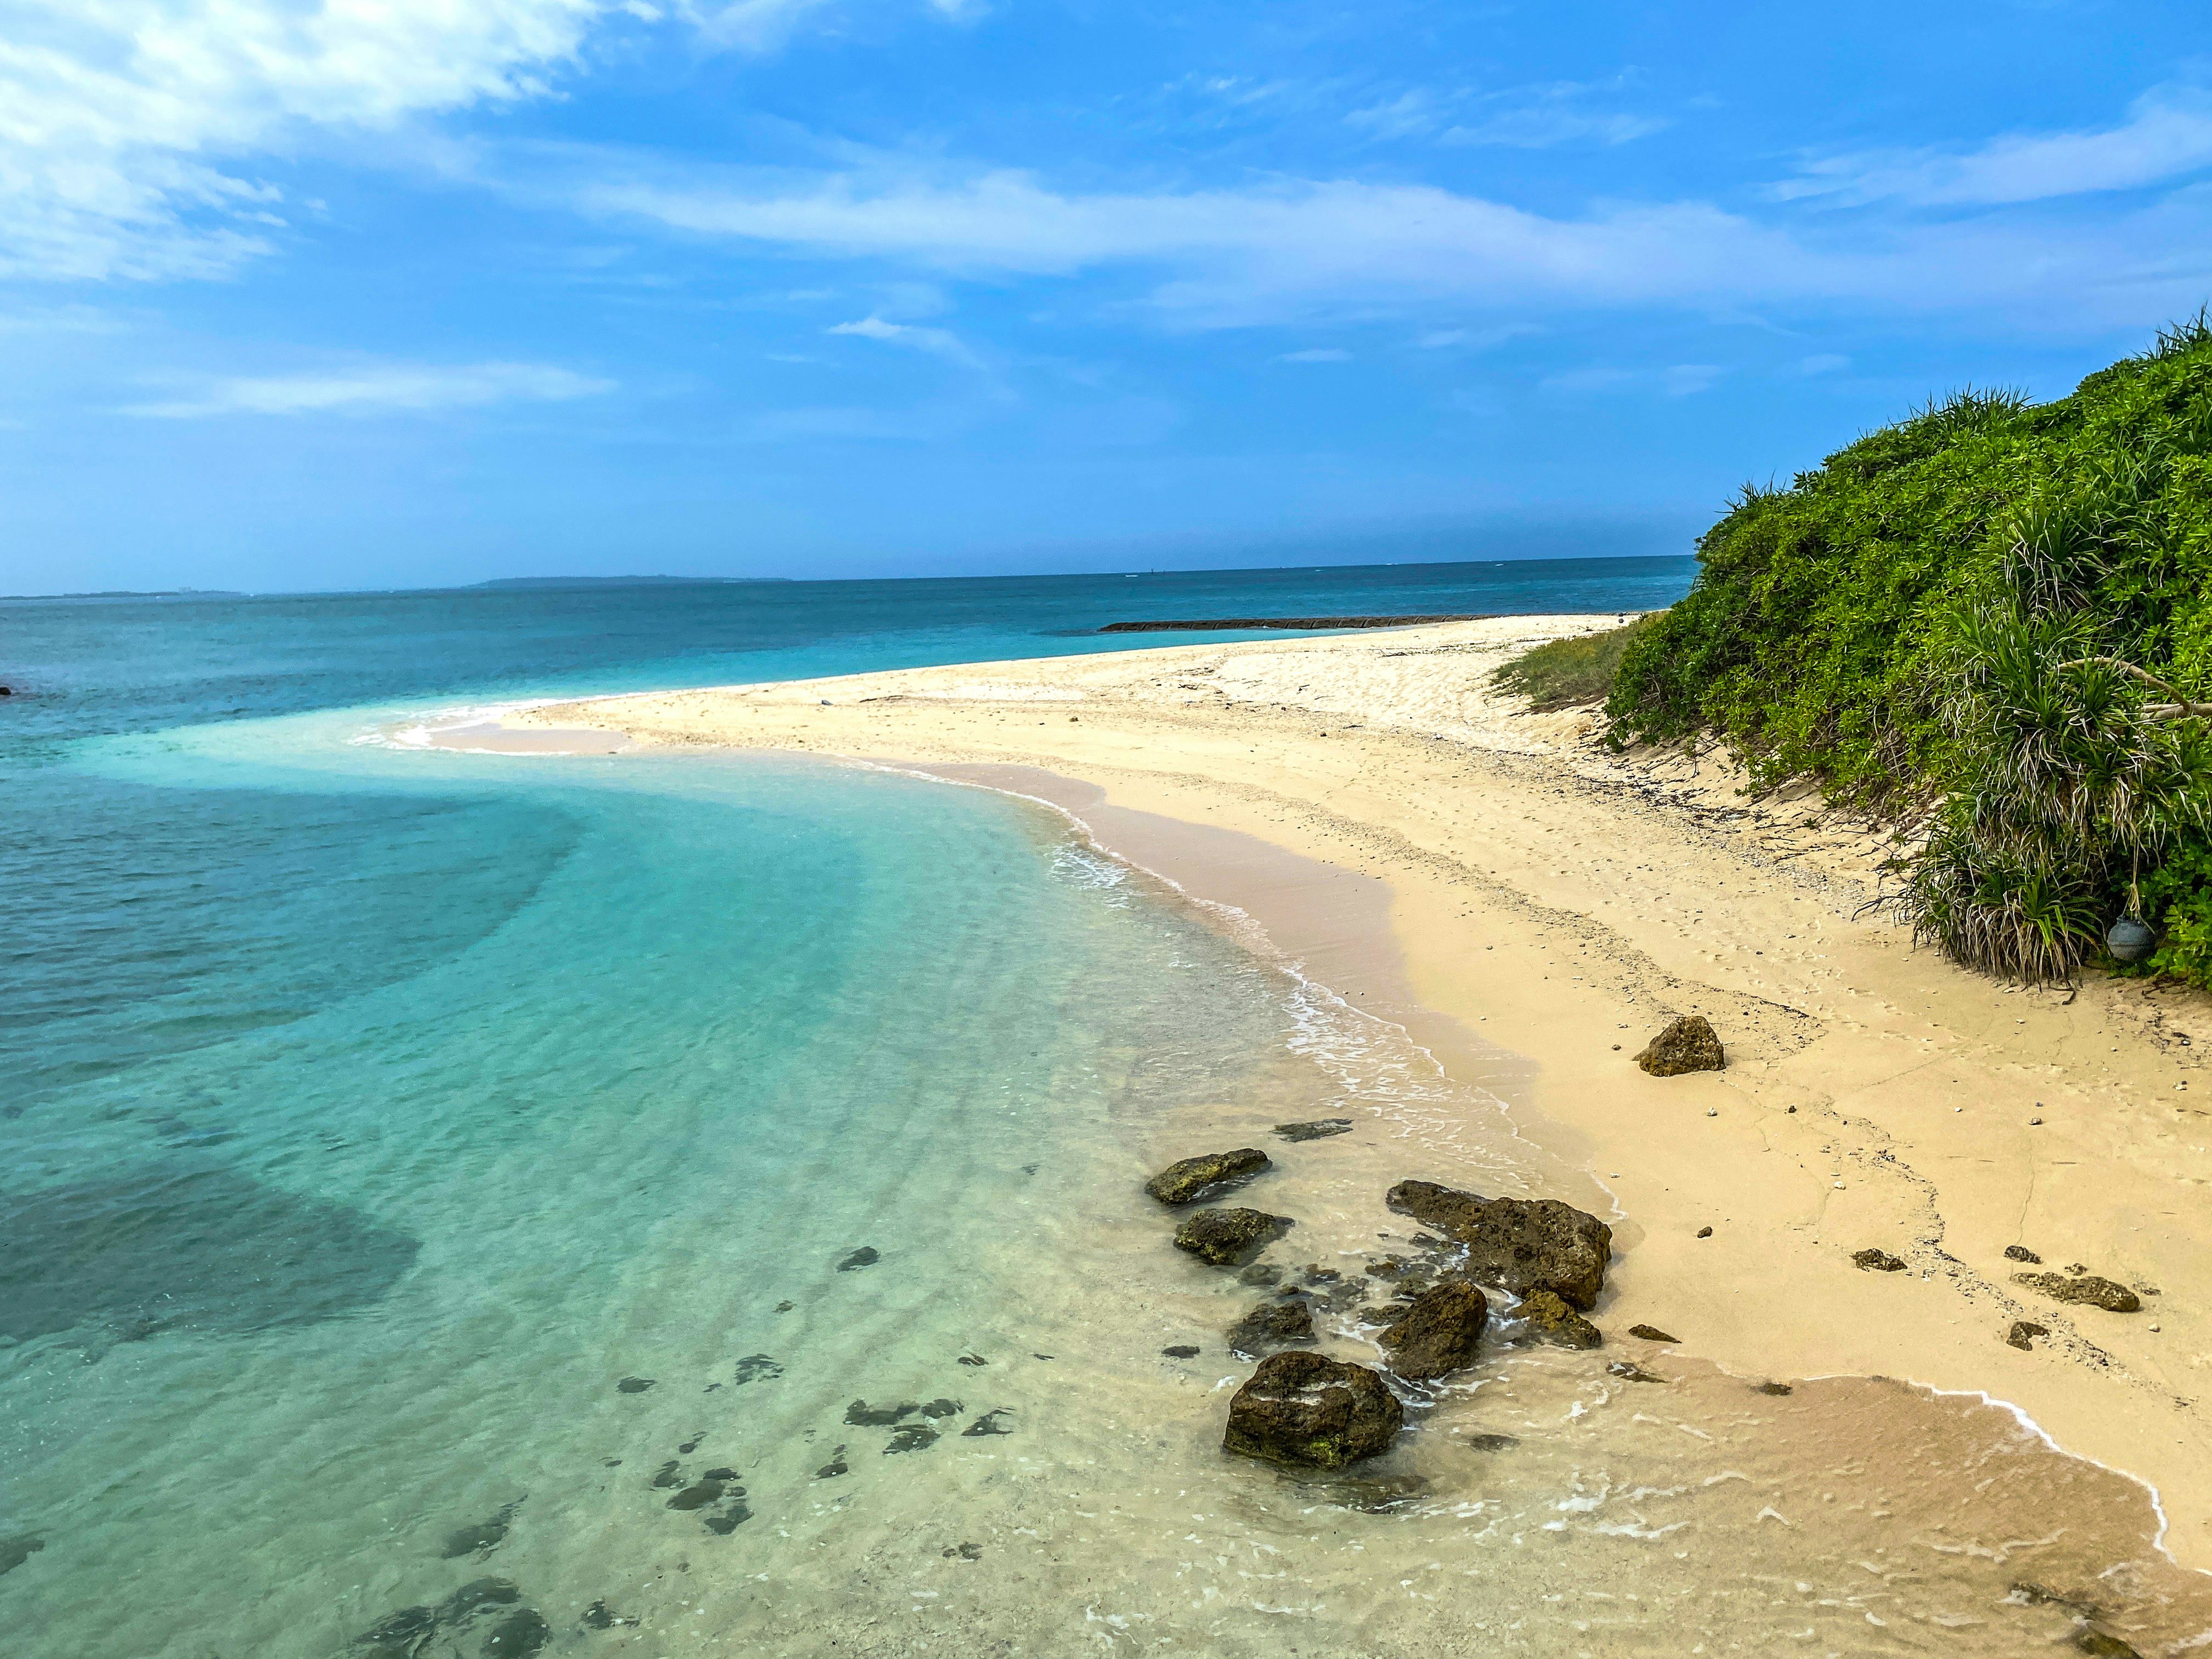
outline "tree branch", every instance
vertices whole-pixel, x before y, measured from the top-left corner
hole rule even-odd
[[[2058,672],[2085,665],[2098,665],[2111,666],[2161,691],[2174,702],[2143,704],[2142,713],[2158,718],[2212,718],[2212,702],[2198,702],[2187,698],[2172,684],[2135,665],[2106,655],[2093,655],[2076,659],[2057,665]]]

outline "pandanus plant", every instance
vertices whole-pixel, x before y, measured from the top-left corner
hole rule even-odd
[[[1919,939],[1932,939],[1962,963],[2033,981],[2068,979],[2110,930],[2110,949],[2139,959],[2155,941],[2138,915],[2137,877],[2185,832],[2204,830],[2212,798],[2211,707],[2106,649],[2087,599],[2108,568],[2106,551],[2131,527],[2124,514],[2039,503],[2013,514],[1998,593],[1963,608],[1950,618],[1942,712],[1966,759],[1968,786],[1945,801],[1897,902]],[[2128,908],[2115,920],[2112,910],[2124,883]]]

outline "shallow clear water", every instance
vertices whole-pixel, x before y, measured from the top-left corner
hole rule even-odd
[[[2081,1613],[2017,1588],[2031,1582],[2171,1640],[2203,1612],[2149,1546],[2156,1519],[2137,1488],[2051,1452],[2001,1410],[1861,1380],[1802,1384],[1790,1395],[1648,1353],[1649,1382],[1607,1370],[1622,1353],[1514,1348],[1414,1407],[1403,1445],[1351,1478],[1303,1483],[1218,1450],[1227,1393],[1246,1373],[1221,1333],[1263,1290],[1174,1252],[1142,1176],[1193,1149],[1264,1144],[1279,1164],[1257,1200],[1299,1222],[1267,1260],[1314,1288],[1330,1351],[1369,1358],[1382,1257],[1413,1248],[1381,1193],[1411,1173],[1505,1190],[1537,1177],[1508,1142],[1467,1144],[1497,1105],[1030,805],[873,769],[753,758],[511,758],[396,750],[375,740],[443,702],[755,673],[702,647],[683,589],[611,643],[557,595],[546,659],[493,624],[425,628],[413,599],[302,602],[277,630],[219,606],[106,627],[88,605],[34,617],[49,673],[9,752],[0,1108],[1,1626],[49,1655],[1206,1652],[2007,1652],[2069,1636]],[[757,647],[815,672],[934,649],[859,625],[847,658],[817,640]],[[1335,1114],[1355,1132],[1296,1146],[1266,1138],[1273,1122]],[[1018,653],[1023,614],[983,643],[949,625],[975,656]]]

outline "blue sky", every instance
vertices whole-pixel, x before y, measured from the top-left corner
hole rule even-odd
[[[175,586],[318,589],[617,572],[850,575],[1682,550],[1735,485],[1800,468],[1933,392],[1993,382],[2051,397],[2212,295],[2212,9],[2150,0],[1950,0],[1940,5],[1231,3],[1000,0],[0,0],[0,592]]]

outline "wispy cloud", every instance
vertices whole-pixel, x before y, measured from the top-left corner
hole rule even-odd
[[[1996,205],[2149,186],[2212,166],[2212,94],[2196,86],[2172,85],[2154,89],[2135,101],[2124,123],[2107,129],[2039,135],[2010,134],[1962,153],[1929,149],[1863,151],[1809,161],[1797,177],[1771,187],[1779,200],[1826,198],[1844,205],[1890,200],[1920,206]]]
[[[1603,203],[1583,212],[1549,215],[1427,185],[1328,179],[1185,191],[1077,192],[1055,189],[1026,171],[915,167],[895,158],[870,158],[857,170],[809,175],[643,167],[619,158],[558,188],[589,214],[818,259],[865,259],[964,278],[1064,277],[1119,269],[1149,278],[1144,301],[1155,314],[1182,326],[1211,327],[1397,314],[1443,307],[1533,319],[1591,309],[1656,307],[1707,310],[1812,303],[1927,312],[2003,306],[2014,319],[2105,323],[2192,307],[2212,278],[2212,201],[2178,195],[2123,222],[2060,228],[1989,212],[1933,224],[1906,218],[1843,233],[1827,216],[1734,211],[1709,202]]]
[[[587,39],[607,21],[687,27],[708,46],[766,50],[802,22],[821,0],[361,0],[304,4],[296,0],[5,0],[0,6],[0,277],[146,280],[218,277],[274,249],[292,211],[276,188],[253,173],[257,158],[295,150],[308,131],[383,134],[419,117],[484,103],[513,103],[546,96],[580,68]]]
[[[1353,354],[1348,350],[1336,348],[1313,348],[1281,354],[1274,360],[1285,363],[1304,364],[1338,363],[1352,361]]]
[[[1674,365],[1658,368],[1630,368],[1616,365],[1592,365],[1550,375],[1539,382],[1540,390],[1559,394],[1582,395],[1636,392],[1656,392],[1668,398],[1689,397],[1710,389],[1727,371],[1720,365],[1691,363]]]
[[[1381,141],[1428,137],[1447,145],[1539,149],[1577,143],[1618,145],[1664,131],[1671,123],[1660,117],[1606,107],[1607,102],[1632,83],[1635,76],[1624,75],[1602,82],[1540,82],[1482,94],[1465,90],[1446,93],[1424,87],[1405,89],[1352,111],[1344,119]]]
[[[325,414],[366,415],[424,412],[512,401],[562,401],[611,392],[615,383],[550,366],[489,362],[471,366],[447,367],[386,363],[323,373],[270,377],[236,377],[215,380],[187,396],[131,406],[123,412],[142,417],[181,419],[245,415],[291,416]]]
[[[952,332],[942,328],[895,323],[875,314],[860,319],[835,325],[824,331],[831,335],[857,337],[903,346],[921,350],[969,368],[981,368],[981,362],[974,352]]]

